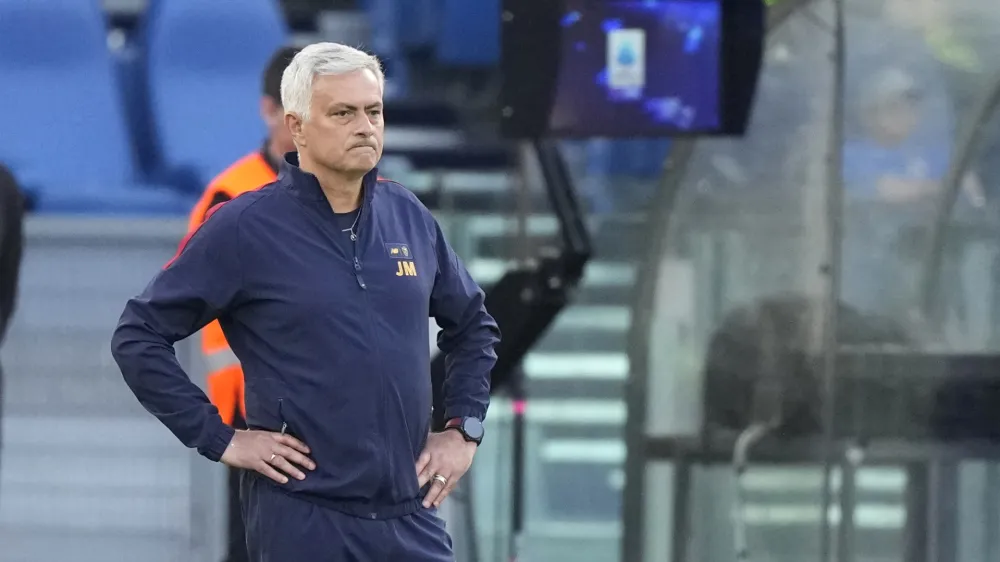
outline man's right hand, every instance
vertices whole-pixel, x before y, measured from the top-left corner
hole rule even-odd
[[[309,470],[315,470],[315,463],[305,455],[311,452],[304,443],[286,434],[255,430],[238,430],[220,459],[222,463],[232,467],[253,470],[278,482],[283,484],[288,482],[288,475],[301,481],[306,477],[299,467]]]

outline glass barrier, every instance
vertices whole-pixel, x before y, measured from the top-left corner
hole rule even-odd
[[[946,380],[956,375],[926,358],[943,355],[996,353],[993,327],[997,319],[989,304],[995,291],[996,204],[981,171],[988,144],[969,146],[970,132],[984,126],[983,103],[995,90],[1000,63],[984,55],[1000,45],[1000,8],[990,1],[974,0],[871,3],[851,0],[846,3],[847,17],[843,181],[841,300],[845,308],[874,319],[897,335],[889,348],[840,337],[840,351],[859,359],[837,373],[842,377],[864,372],[878,377],[870,382],[891,391],[881,403],[886,412],[903,412],[907,398],[930,387],[920,377]],[[855,510],[852,552],[859,557],[879,555],[914,560],[982,560],[997,549],[996,512],[983,498],[996,498],[997,468],[984,462],[955,458],[970,455],[960,443],[955,453],[943,456],[932,451],[910,462],[889,458],[862,471],[877,471],[904,488],[894,501],[878,501],[885,511],[880,518],[860,510],[874,504],[880,489],[859,490],[858,494],[873,494]],[[934,410],[918,410],[909,421],[892,414],[886,415],[885,431],[904,433],[906,444],[939,443],[934,437],[911,428],[933,427]],[[885,358],[899,352],[919,359],[919,369],[901,373],[884,365]],[[836,406],[841,419],[852,414],[853,396]],[[936,245],[941,248],[939,261],[931,259]]]
[[[743,546],[732,515],[738,495],[730,465],[731,449],[682,474],[674,461],[641,456],[652,439],[700,435],[703,424],[727,423],[726,397],[743,392],[743,385],[705,381],[703,373],[717,363],[734,362],[727,368],[739,373],[745,357],[722,354],[714,343],[722,334],[740,340],[760,331],[763,319],[777,311],[795,315],[797,322],[773,322],[773,337],[795,343],[814,359],[820,354],[821,300],[826,287],[822,265],[827,262],[826,198],[833,81],[832,2],[814,0],[771,28],[750,127],[745,138],[701,140],[684,148],[690,155],[677,163],[658,208],[660,227],[651,221],[650,262],[645,265],[646,282],[635,312],[647,311],[643,348],[633,359],[647,369],[645,379],[638,369],[630,390],[630,467],[625,512],[625,560],[732,561]],[[746,499],[741,519],[747,525],[750,559],[798,561],[817,558],[822,519],[819,507],[822,470],[799,463],[772,468],[754,466],[741,480]],[[679,521],[672,516],[675,505],[687,505],[688,517]]]
[[[982,190],[984,201],[979,216],[970,216],[957,205],[948,217],[947,232],[943,263],[951,265],[941,269],[937,302],[947,305],[941,308],[953,311],[944,317],[947,321],[948,333],[962,335],[954,347],[978,353],[996,353],[1000,348],[1000,224],[998,219],[1000,184],[1000,107],[993,106],[976,124],[981,127],[979,139],[969,147],[969,164],[963,176],[964,185],[971,181]],[[961,562],[987,562],[1000,557],[1000,463],[993,461],[965,461],[951,466],[950,477],[936,492],[947,492],[954,502],[953,519],[943,521],[950,533],[936,533],[948,549],[943,554]],[[999,82],[993,85],[995,95],[1000,90]]]
[[[665,226],[650,226],[650,258],[639,281],[643,297],[634,310],[642,342],[634,348],[629,417],[630,458],[625,501],[625,559],[713,562],[749,553],[749,560],[818,560],[825,544],[841,560],[989,560],[998,553],[997,465],[987,462],[950,459],[928,452],[868,459],[865,446],[846,448],[845,464],[858,470],[833,471],[830,488],[824,492],[822,464],[833,451],[819,441],[821,390],[818,381],[796,381],[776,403],[742,377],[751,371],[804,372],[823,359],[824,276],[830,269],[826,221],[837,220],[841,229],[836,334],[838,356],[859,352],[875,354],[987,354],[997,353],[997,250],[1000,116],[982,110],[1000,78],[1000,63],[986,55],[1000,44],[1000,7],[984,0],[844,1],[846,24],[842,130],[842,213],[828,219],[827,168],[834,87],[832,2],[815,0],[798,9],[770,35],[750,133],[744,138],[703,140],[674,150],[692,154],[679,162],[657,209]],[[802,450],[768,451],[739,473],[732,450],[703,455],[718,444],[707,436],[742,424],[770,426],[773,417],[794,415],[813,424]],[[850,366],[879,373],[873,380],[892,391],[884,401],[868,395],[868,409],[883,410],[890,421],[904,390],[919,383],[873,363],[875,355],[861,355]],[[803,363],[788,364],[771,355],[748,356],[749,340],[760,350],[796,351]],[[834,425],[858,414],[854,405],[838,401]],[[674,441],[687,437],[700,456],[695,460]],[[796,400],[808,404],[808,411],[781,411]],[[915,435],[901,441],[908,448],[927,438]],[[940,246],[938,263],[928,260]]]

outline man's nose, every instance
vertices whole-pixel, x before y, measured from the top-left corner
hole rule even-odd
[[[362,136],[370,136],[375,132],[375,127],[370,118],[366,115],[359,120],[358,128],[355,133]]]

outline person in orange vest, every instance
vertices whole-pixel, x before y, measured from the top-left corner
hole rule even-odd
[[[276,180],[280,162],[286,153],[296,151],[291,135],[284,121],[284,110],[281,103],[280,87],[283,72],[299,49],[292,47],[283,47],[273,54],[263,73],[260,114],[268,130],[268,136],[260,149],[240,159],[212,180],[192,211],[189,220],[188,233],[194,233],[215,207],[246,192],[256,190]],[[214,321],[200,331],[201,346],[207,368],[207,394],[225,422],[239,429],[245,429],[245,421],[243,374],[239,361],[230,349],[218,321]],[[239,470],[230,468],[229,485],[229,542],[226,562],[247,562],[248,558],[239,499]]]

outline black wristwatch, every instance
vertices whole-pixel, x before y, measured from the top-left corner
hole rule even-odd
[[[454,418],[448,421],[445,426],[445,430],[455,430],[459,432],[466,441],[476,443],[477,445],[481,444],[484,434],[484,427],[482,423],[478,418],[472,417],[465,417],[461,418]]]

